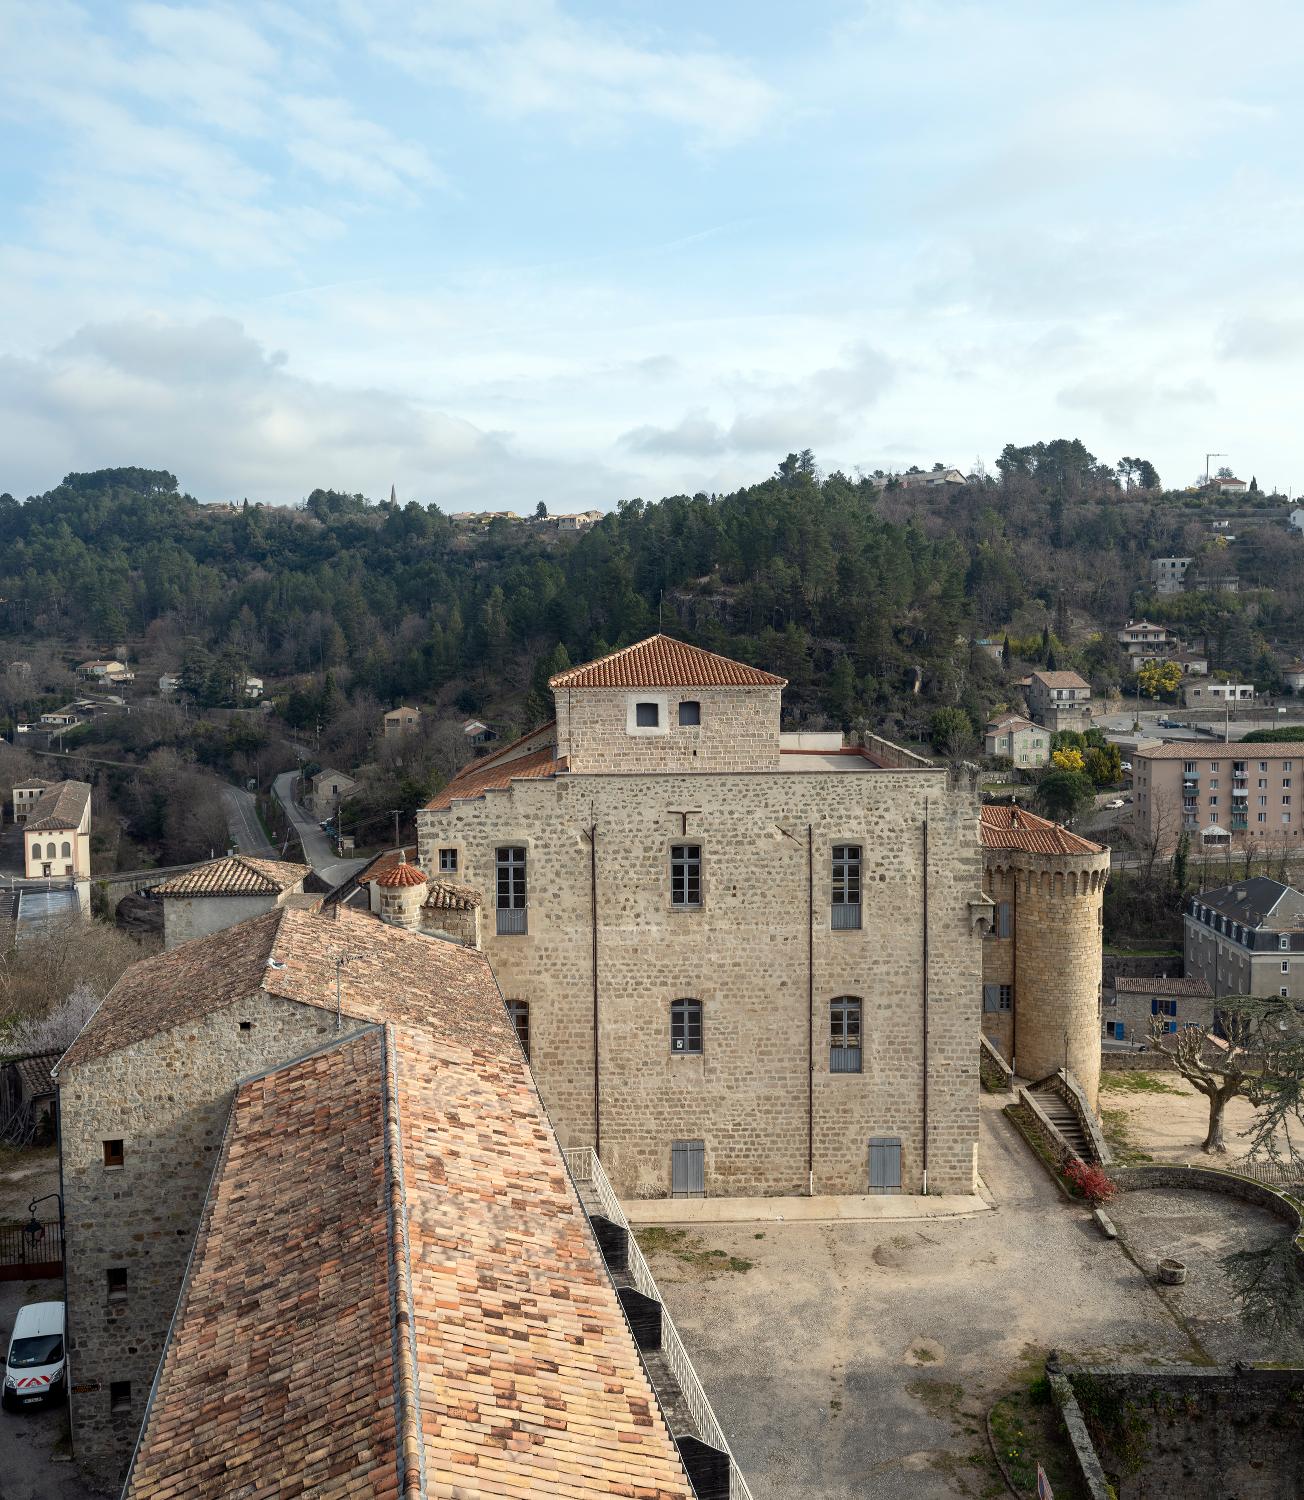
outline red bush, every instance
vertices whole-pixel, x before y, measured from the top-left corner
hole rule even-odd
[[[1088,1164],[1075,1157],[1065,1167],[1064,1176],[1072,1192],[1095,1206],[1108,1202],[1118,1193],[1118,1187],[1099,1166]]]

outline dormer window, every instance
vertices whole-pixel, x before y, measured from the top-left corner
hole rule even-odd
[[[638,702],[635,706],[635,725],[640,728],[657,728],[660,724],[660,705],[656,702]]]

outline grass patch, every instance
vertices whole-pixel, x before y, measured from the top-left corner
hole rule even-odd
[[[1101,1114],[1104,1135],[1118,1166],[1133,1166],[1151,1163],[1154,1159],[1150,1154],[1141,1150],[1132,1137],[1130,1117],[1125,1109],[1102,1109]]]
[[[917,1378],[906,1385],[907,1393],[919,1401],[935,1417],[956,1417],[964,1395],[963,1389],[958,1383],[931,1379]]]
[[[682,1263],[710,1273],[719,1272],[745,1273],[754,1267],[755,1262],[722,1250],[705,1247],[702,1241],[684,1229],[661,1226],[648,1226],[635,1233],[636,1241],[645,1254],[659,1253],[669,1255]]]
[[[1087,1500],[1077,1464],[1045,1376],[1041,1374],[1016,1391],[995,1402],[988,1415],[992,1439],[1004,1465],[1019,1492],[1030,1499],[1036,1495],[1036,1477],[1038,1462],[1044,1468],[1057,1500]]]
[[[1158,1074],[1142,1071],[1121,1071],[1117,1072],[1102,1072],[1100,1082],[1101,1090],[1120,1093],[1141,1093],[1183,1095],[1185,1091],[1168,1082]]]

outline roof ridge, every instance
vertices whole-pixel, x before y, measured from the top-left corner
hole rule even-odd
[[[573,686],[729,686],[786,687],[786,679],[736,659],[659,631],[651,636],[587,662],[578,664],[552,676],[548,684],[551,689]],[[677,678],[673,671],[650,673],[648,683],[589,681],[589,674],[599,674],[637,652],[654,659],[659,648],[668,648],[686,654],[690,660],[706,659],[722,668],[717,681],[707,678],[695,682],[690,674]]]

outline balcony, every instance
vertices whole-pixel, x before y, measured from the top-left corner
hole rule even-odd
[[[1249,825],[1247,816],[1243,814],[1234,814],[1231,820],[1230,826],[1232,831],[1246,831]]]
[[[496,913],[497,919],[496,930],[498,935],[519,935],[526,934],[528,930],[526,908],[510,908],[498,907]]]
[[[677,1331],[598,1156],[590,1146],[564,1150],[567,1165],[639,1347],[640,1355],[670,1432],[675,1436],[696,1491],[699,1483],[694,1471],[705,1462],[710,1493],[727,1493],[730,1500],[752,1500],[752,1496]],[[714,1461],[728,1465],[727,1491],[715,1488]]]

